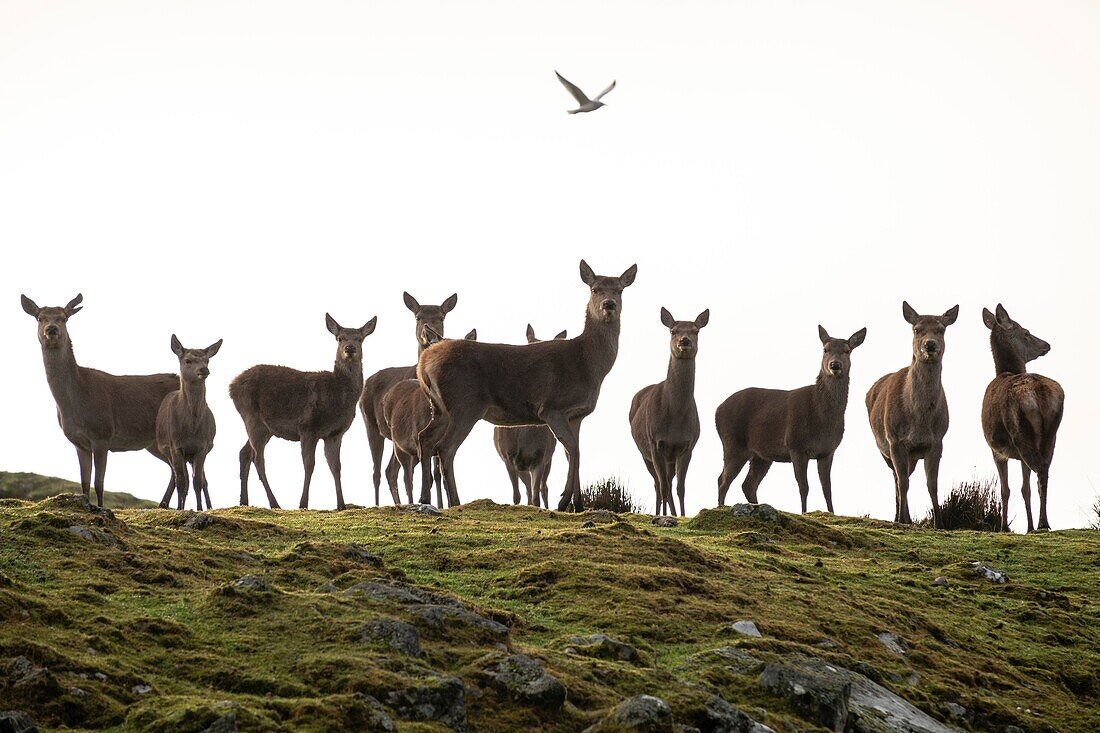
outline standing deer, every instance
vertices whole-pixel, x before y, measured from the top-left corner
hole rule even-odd
[[[21,295],[21,303],[25,312],[36,319],[47,381],[56,403],[58,420],[65,436],[76,447],[83,498],[89,501],[94,461],[94,484],[98,506],[102,507],[107,456],[110,451],[146,450],[167,464],[167,458],[156,447],[156,416],[164,396],[178,389],[179,381],[175,374],[118,376],[77,365],[67,327],[67,320],[81,310],[82,295],[78,295],[63,307],[39,307],[25,295]],[[174,477],[169,480],[169,490],[174,486]]]
[[[338,347],[333,372],[304,372],[282,366],[260,365],[249,368],[237,376],[229,385],[229,393],[244,422],[248,440],[240,451],[241,505],[248,505],[247,485],[250,467],[254,463],[272,509],[279,508],[266,474],[264,450],[272,436],[300,443],[305,473],[300,509],[308,508],[309,487],[314,467],[317,443],[323,440],[325,456],[334,479],[338,510],[345,509],[341,480],[340,448],[343,436],[354,420],[355,408],[363,387],[363,340],[376,329],[377,316],[360,328],[343,328],[326,312],[326,326],[336,339]]]
[[[882,377],[867,391],[866,402],[870,423],[880,453],[894,474],[896,507],[895,522],[912,524],[907,498],[910,478],[917,461],[923,459],[928,491],[931,499],[934,527],[942,527],[938,497],[938,473],[943,447],[943,438],[949,427],[948,405],[941,381],[946,328],[957,320],[958,304],[940,316],[919,315],[907,302],[903,302],[903,318],[913,326],[912,361],[910,366]]]
[[[582,260],[580,264],[581,279],[590,289],[583,333],[574,339],[545,341],[523,346],[449,340],[421,353],[417,375],[433,406],[433,421],[420,434],[422,451],[439,454],[449,496],[458,497],[453,465],[456,451],[480,418],[503,426],[548,425],[565,449],[569,464],[569,477],[557,508],[564,510],[571,505],[578,511],[582,508],[579,466],[579,434],[582,420],[595,409],[601,386],[617,357],[623,290],[635,280],[637,268],[634,264],[618,277],[599,276]]]
[[[1000,479],[1002,504],[1001,531],[1008,531],[1008,508],[1010,493],[1008,474],[1008,459],[1020,460],[1022,470],[1021,492],[1026,508],[1028,532],[1033,531],[1030,479],[1031,471],[1037,472],[1040,505],[1038,529],[1049,530],[1046,510],[1047,500],[1048,476],[1064,405],[1064,391],[1056,381],[1040,375],[1028,373],[1025,364],[1050,352],[1050,345],[1032,334],[1012,319],[1002,305],[998,304],[995,314],[983,308],[983,321],[990,330],[990,339],[996,375],[988,386],[983,400],[982,421],[985,437],[991,449]]]
[[[750,466],[743,485],[744,496],[750,503],[757,503],[757,488],[774,461],[791,462],[800,493],[802,513],[806,513],[809,490],[808,465],[810,460],[816,460],[820,482],[828,511],[832,514],[831,469],[834,455],[843,437],[850,379],[851,352],[865,341],[866,328],[861,329],[847,339],[832,338],[820,324],[817,331],[824,350],[815,384],[792,390],[749,388],[737,392],[725,400],[716,410],[715,421],[723,447],[723,470],[718,480],[719,506],[723,505],[731,483],[748,461]]]
[[[513,504],[519,504],[521,500],[517,481],[522,480],[525,486],[528,506],[548,506],[548,493],[547,480],[557,442],[551,430],[545,424],[519,427],[504,427],[498,426],[494,428],[494,444],[498,454],[504,463],[513,491]],[[540,342],[532,326],[528,323],[526,337],[529,344]],[[567,333],[564,329],[553,338],[560,340],[567,338]]]
[[[384,443],[389,436],[384,422],[382,402],[387,391],[398,382],[409,379],[416,379],[416,365],[404,367],[394,367],[383,369],[370,376],[365,382],[359,404],[367,434],[373,465],[373,481],[376,507],[380,502],[380,489]],[[406,291],[403,295],[405,306],[415,315],[415,334],[418,345],[418,355],[434,342],[440,340],[444,332],[445,317],[457,304],[458,296],[454,293],[439,306],[421,305]],[[390,487],[394,504],[401,503],[395,484]]]
[[[179,509],[184,509],[187,490],[187,463],[191,462],[197,510],[202,511],[204,493],[207,509],[212,508],[204,466],[206,457],[212,448],[216,430],[215,420],[206,400],[206,380],[210,373],[209,360],[217,354],[222,344],[222,339],[204,349],[185,349],[174,333],[171,338],[171,349],[178,358],[180,367],[179,389],[165,397],[160,406],[156,420],[156,435],[158,448],[163,455],[167,456],[173,469]],[[172,492],[171,486],[160,503],[161,508],[167,508]]]
[[[655,514],[676,514],[676,504],[672,486],[675,475],[680,503],[680,515],[684,516],[685,480],[693,450],[700,436],[700,423],[694,395],[695,369],[699,332],[709,321],[709,309],[705,310],[693,321],[676,321],[668,310],[661,307],[661,323],[671,331],[670,354],[666,380],[643,388],[633,397],[629,412],[631,434],[654,481],[656,497]]]
[[[404,472],[404,482],[409,504],[413,504],[413,469],[418,462],[422,467],[422,486],[419,503],[428,505],[431,501],[431,487],[434,479],[437,489],[437,501],[439,508],[443,509],[442,484],[438,470],[433,473],[431,465],[433,456],[425,454],[421,457],[418,438],[420,431],[431,422],[431,406],[417,379],[401,380],[388,390],[382,400],[382,414],[385,433],[393,443],[393,454],[386,470],[386,477],[392,494],[398,495],[397,482],[399,468]],[[433,337],[433,343],[437,343],[443,339],[428,325],[426,328]],[[474,328],[464,337],[468,340],[476,341],[478,332]]]

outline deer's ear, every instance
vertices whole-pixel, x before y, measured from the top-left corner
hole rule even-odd
[[[203,349],[208,359],[216,355],[220,349],[223,343],[223,339],[219,339],[219,340],[205,349]]]
[[[478,338],[477,329],[475,328],[469,331],[464,338],[471,341],[477,341]]]
[[[818,328],[819,338],[822,343],[823,344],[827,343],[830,338],[830,336],[824,327],[819,324]]]
[[[428,345],[437,343],[443,340],[443,336],[428,323],[423,323],[424,334],[429,337],[428,341]]]
[[[533,343],[538,340],[536,336],[532,325],[529,323],[527,326],[525,334],[527,339],[528,343]]]
[[[67,316],[71,316],[80,311],[82,306],[78,305],[83,301],[82,294],[78,294],[63,308]]]
[[[419,311],[420,305],[414,297],[406,291],[403,294],[403,299],[406,306],[409,310],[415,314]]]
[[[996,321],[1003,328],[1009,329],[1013,327],[1014,323],[1005,308],[999,303],[996,308]]]
[[[377,323],[377,315],[371,319],[359,329],[361,336],[365,338],[375,331]]]
[[[567,337],[567,330],[563,330],[554,337],[556,341],[557,340],[566,339]]]
[[[903,318],[909,323],[915,325],[920,315],[905,301],[903,301],[902,308]]]
[[[457,305],[458,299],[457,292],[446,299],[440,306],[442,313],[447,314]]]
[[[941,320],[944,326],[949,326],[956,322],[959,311],[959,306],[957,305],[945,312],[941,318]]]
[[[662,307],[660,311],[660,315],[662,324],[667,328],[671,329],[675,324],[675,320],[672,315],[666,308]]]
[[[327,330],[334,335],[338,335],[341,328],[340,326],[330,314],[326,313],[325,315],[326,323]]]
[[[588,264],[582,259],[580,262],[580,275],[581,279],[585,284],[590,286],[593,285],[596,279],[596,275]]]
[[[698,315],[695,320],[695,324],[697,328],[702,328],[708,325],[710,316],[708,308]]]
[[[21,304],[24,311],[28,314],[37,319],[41,309],[36,303],[25,295],[21,295]]]
[[[982,315],[984,324],[991,330],[994,329],[997,324],[997,317],[987,308],[983,308]]]
[[[864,342],[867,332],[866,326],[852,335],[848,340],[849,348],[854,350]]]
[[[634,281],[637,273],[637,265],[635,264],[629,267],[619,278],[621,284],[624,288],[631,285]]]
[[[171,339],[171,350],[178,358],[182,358],[184,352],[184,348],[179,340],[175,334],[172,334]]]

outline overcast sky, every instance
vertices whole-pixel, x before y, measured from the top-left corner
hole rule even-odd
[[[415,362],[413,318],[401,302],[404,289],[427,305],[459,293],[446,333],[457,338],[475,326],[483,340],[519,343],[529,321],[542,336],[580,332],[587,295],[576,265],[583,256],[598,273],[615,275],[637,262],[638,278],[625,294],[620,356],[582,433],[582,479],[617,473],[651,509],[652,485],[630,436],[626,414],[633,393],[665,376],[669,337],[658,316],[661,305],[683,320],[711,308],[698,355],[697,400],[704,429],[689,474],[688,512],[715,505],[721,458],[712,413],[725,396],[747,386],[793,388],[812,382],[819,365],[818,323],[840,337],[867,326],[867,342],[854,353],[846,435],[834,462],[836,511],[893,518],[893,483],[869,430],[862,396],[878,377],[910,363],[911,329],[900,316],[903,298],[924,314],[960,305],[959,322],[947,330],[944,382],[951,412],[940,485],[995,473],[978,417],[983,392],[994,371],[980,308],[1003,302],[1014,317],[1054,346],[1032,369],[1061,381],[1068,399],[1051,476],[1050,519],[1055,528],[1083,525],[1100,483],[1095,457],[1098,378],[1096,255],[1100,224],[1100,5],[1090,2],[447,2],[61,2],[0,0],[0,313],[5,355],[0,391],[0,468],[79,478],[75,452],[58,429],[32,321],[18,306],[19,293],[56,306],[82,291],[86,308],[69,323],[79,363],[115,373],[175,371],[170,333],[194,347],[225,339],[208,385],[219,434],[207,468],[215,506],[237,503],[237,452],[246,436],[225,390],[232,376],[256,362],[331,369],[336,344],[324,328],[326,310],[349,327],[379,315],[378,331],[366,341],[366,371]],[[511,500],[507,477],[484,424],[473,431],[456,458],[463,499]],[[169,471],[146,452],[111,454],[107,487],[159,500]],[[348,503],[373,503],[366,435],[358,418],[343,442],[344,484]],[[299,447],[275,439],[268,450],[269,474],[283,506],[297,506],[302,476]],[[760,488],[760,500],[797,512],[799,495],[789,465],[776,464]],[[554,69],[593,94],[618,79],[604,110],[576,116]],[[315,507],[335,506],[331,477],[320,459],[310,496]],[[910,497],[914,517],[930,506],[919,468]],[[1016,465],[1012,465],[1014,526],[1025,525]],[[560,496],[566,461],[559,448],[550,493]],[[810,509],[825,507],[812,469]]]

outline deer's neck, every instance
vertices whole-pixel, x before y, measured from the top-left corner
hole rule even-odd
[[[60,349],[42,349],[47,381],[56,402],[60,405],[70,405],[80,393],[80,371],[70,342]]]
[[[617,357],[618,343],[620,331],[620,323],[617,319],[613,323],[608,323],[592,318],[586,309],[585,326],[580,338],[583,346],[585,360],[591,371],[601,379],[610,371]]]
[[[813,390],[814,404],[820,413],[829,414],[839,413],[839,416],[842,420],[848,399],[850,379],[847,373],[840,377],[834,377],[819,371]]]
[[[1021,357],[1005,346],[999,344],[991,334],[991,345],[996,373],[1001,374],[1007,373],[1012,374],[1022,374],[1027,372],[1026,363]]]
[[[361,359],[350,363],[345,360],[338,358],[335,362],[333,373],[339,381],[357,392],[361,390],[364,381],[363,374],[363,363]]]
[[[941,388],[942,361],[931,363],[915,358],[911,364],[906,382],[906,398],[911,404],[934,403],[940,394]]]
[[[186,409],[192,415],[197,415],[202,412],[206,404],[206,389],[204,380],[192,383],[186,382],[181,377],[181,384],[180,389]]]
[[[664,385],[664,390],[670,404],[683,405],[692,404],[694,397],[695,375],[695,358],[680,359],[670,356],[666,379]]]

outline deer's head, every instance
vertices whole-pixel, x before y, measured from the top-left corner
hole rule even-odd
[[[866,328],[862,328],[847,339],[832,338],[823,326],[818,325],[819,337],[823,346],[823,354],[821,368],[821,373],[830,377],[839,378],[848,376],[851,362],[851,351],[863,343],[866,335]]]
[[[584,260],[580,261],[580,273],[582,281],[591,288],[591,293],[588,309],[589,318],[607,323],[615,323],[619,321],[622,307],[622,291],[634,282],[637,271],[637,266],[633,265],[617,277],[596,275]]]
[[[453,294],[440,305],[420,305],[416,299],[406,291],[403,295],[406,307],[413,313],[416,319],[416,337],[421,350],[442,339],[444,332],[444,322],[446,315],[455,307],[458,298],[457,294]]]
[[[543,340],[537,337],[531,324],[527,324],[526,337],[528,344],[538,343]],[[567,337],[567,330],[563,330],[553,337],[556,340],[561,340]]]
[[[709,309],[705,310],[693,321],[676,321],[668,310],[661,307],[661,323],[670,330],[671,337],[670,348],[672,356],[677,359],[694,359],[698,350],[698,337],[700,329],[707,325],[709,321]]]
[[[38,323],[38,338],[43,348],[50,349],[59,349],[70,344],[67,328],[67,320],[81,310],[82,295],[78,294],[69,303],[62,307],[40,307],[25,295],[21,295],[21,303],[24,311],[36,319]]]
[[[1051,347],[1049,343],[1035,336],[1028,330],[1010,317],[1003,305],[997,304],[995,314],[983,308],[983,321],[991,331],[991,341],[995,350],[1012,355],[1024,364],[1049,353]]]
[[[373,318],[360,328],[345,328],[339,325],[332,316],[326,313],[326,325],[330,333],[334,335],[338,343],[337,360],[352,365],[362,362],[362,345],[364,339],[374,331],[377,323],[377,317]]]
[[[209,366],[210,359],[218,353],[223,342],[221,339],[204,349],[185,349],[174,333],[171,338],[171,350],[179,359],[181,377],[184,383],[195,384],[204,382],[210,373]]]
[[[923,362],[933,364],[941,361],[945,348],[945,329],[956,321],[959,309],[958,305],[951,308],[941,316],[919,315],[907,302],[903,302],[903,318],[913,326],[913,350],[914,358]]]

